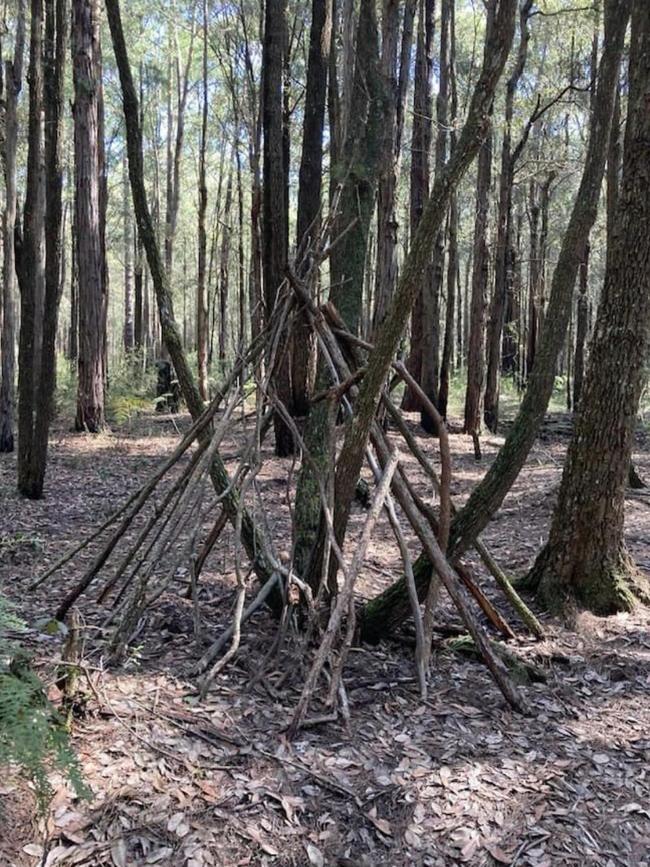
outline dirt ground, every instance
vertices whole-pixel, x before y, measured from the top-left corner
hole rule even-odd
[[[194,639],[191,603],[185,597],[187,569],[179,569],[173,592],[166,593],[151,610],[123,668],[105,671],[102,653],[106,610],[98,607],[94,589],[78,604],[85,631],[83,702],[73,739],[93,799],[76,801],[62,778],[53,777],[55,794],[47,820],[36,817],[30,788],[6,771],[0,781],[0,865],[186,865],[192,867],[251,865],[488,865],[650,865],[650,611],[600,620],[583,615],[574,632],[541,614],[548,636],[542,643],[531,640],[483,573],[484,586],[521,635],[512,650],[545,671],[546,681],[522,686],[533,712],[529,718],[512,713],[481,664],[436,643],[428,702],[418,700],[409,629],[388,644],[353,649],[345,675],[352,720],[311,724],[292,744],[283,736],[299,694],[305,663],[298,637],[291,634],[279,655],[268,657],[277,629],[269,614],[257,613],[245,629],[240,652],[200,703],[190,671],[202,649]],[[41,676],[51,685],[62,640],[38,630],[97,550],[91,547],[31,595],[25,591],[31,580],[98,525],[144,481],[178,442],[177,427],[188,420],[144,415],[94,439],[59,429],[52,438],[46,499],[31,504],[15,494],[15,457],[0,456],[0,590],[11,598],[30,627],[26,636]],[[514,575],[524,574],[544,538],[559,478],[566,438],[550,436],[539,441],[510,496],[484,536],[501,565]],[[200,593],[203,634],[213,640],[229,623],[233,598],[232,533],[228,530],[207,562]],[[279,553],[286,549],[289,530],[286,487],[287,465],[267,455],[258,488],[271,513],[270,529]],[[370,597],[400,575],[400,557],[387,524],[379,523],[357,592]],[[474,462],[471,440],[453,435],[455,497],[459,503],[485,470],[503,440],[489,437],[483,441],[483,463]],[[650,498],[630,493],[627,511],[628,545],[638,564],[650,572]],[[459,624],[455,613],[444,599],[437,624],[448,633]],[[641,440],[636,465],[650,478],[650,454]],[[423,494],[432,495],[413,462],[408,468]],[[435,458],[436,441],[419,434],[422,446]],[[228,440],[224,452],[233,460],[238,441]],[[360,507],[352,519],[358,531],[364,516]]]

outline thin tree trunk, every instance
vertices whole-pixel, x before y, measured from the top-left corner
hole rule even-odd
[[[126,154],[123,159],[123,218],[124,268],[124,327],[123,338],[125,352],[130,353],[134,349],[135,340],[134,306],[133,283],[133,239],[129,192],[128,169]]]
[[[263,266],[265,315],[267,322],[275,309],[281,287],[285,279],[288,254],[288,219],[286,194],[287,176],[283,93],[284,61],[287,49],[286,0],[267,0],[265,8],[265,24],[263,50],[263,81],[262,110],[264,135],[263,142]],[[291,404],[290,368],[291,346],[287,345],[276,361],[276,367],[273,373],[273,384],[278,398],[286,408]],[[274,414],[275,451],[281,457],[293,454],[295,447],[292,431],[278,412]]]
[[[515,95],[525,67],[530,36],[528,22],[533,0],[523,0],[520,11],[520,38],[517,62],[507,82],[503,141],[502,145],[495,266],[494,287],[490,308],[486,347],[487,365],[486,386],[484,400],[484,417],[487,428],[493,432],[497,432],[499,416],[500,373],[502,362],[502,339],[508,299],[511,292],[511,223],[512,191],[514,179],[514,164],[512,144],[512,126]],[[508,325],[511,325],[512,309],[510,311]]]
[[[460,293],[460,287],[457,282],[458,258],[458,226],[459,220],[457,195],[455,193],[451,199],[448,220],[448,252],[446,309],[444,338],[440,372],[440,384],[438,402],[438,409],[444,420],[447,416],[451,367],[453,362],[454,338],[454,322],[456,310],[456,295]],[[458,111],[458,102],[455,63],[455,5],[451,3],[448,15],[449,47],[449,78],[451,125],[450,140],[450,150],[452,151],[456,144],[454,126]],[[458,322],[458,329],[460,334],[460,322]]]
[[[16,186],[16,163],[18,128],[17,105],[21,89],[25,35],[25,0],[19,0],[17,9],[16,32],[13,60],[5,62],[4,71],[5,126],[2,152],[6,199],[3,224],[2,321],[2,331],[0,371],[0,453],[12,452],[14,448],[16,339],[16,293],[14,236],[15,232],[17,199]]]
[[[310,33],[301,160],[299,175],[296,238],[297,258],[301,272],[305,273],[309,265],[309,251],[319,231],[322,193],[323,137],[328,66],[331,44],[332,22],[332,0],[312,0],[312,15]],[[314,346],[307,318],[304,314],[297,320],[293,338],[292,373],[292,414],[299,417],[306,416],[309,410],[309,398],[314,376]]]
[[[429,193],[429,161],[431,145],[432,117],[433,45],[435,21],[435,0],[420,0],[417,37],[414,85],[410,183],[410,235],[414,237],[422,215],[424,204]],[[411,320],[410,351],[407,363],[408,370],[417,381],[421,380],[423,342],[424,299],[432,280],[431,262],[425,266],[421,280],[421,288],[416,300]],[[407,411],[417,411],[421,406],[415,393],[407,387],[404,394],[403,409]]]
[[[397,280],[397,251],[398,225],[395,205],[399,173],[399,164],[405,100],[408,86],[409,64],[403,59],[410,55],[413,32],[413,24],[416,2],[409,0],[404,4],[401,47],[398,52],[400,27],[400,3],[396,0],[384,0],[382,19],[382,43],[380,68],[385,96],[382,138],[380,148],[377,202],[377,266],[375,272],[375,293],[373,319],[373,333],[383,320]]]
[[[16,251],[16,269],[20,292],[20,322],[18,388],[18,489],[24,496],[31,496],[31,461],[32,457],[36,375],[40,355],[36,354],[36,330],[38,285],[43,271],[43,250],[41,234],[44,221],[43,200],[40,194],[43,153],[43,127],[42,116],[43,94],[43,24],[44,16],[42,0],[31,0],[30,57],[28,74],[29,90],[28,146],[26,192],[21,236],[20,230]]]
[[[224,363],[227,357],[227,349],[230,332],[228,321],[229,277],[229,264],[232,229],[230,222],[232,218],[231,214],[233,193],[232,168],[229,172],[226,188],[224,216],[225,214],[225,224],[222,231],[220,259],[219,288],[219,360]]]
[[[474,232],[471,305],[467,357],[467,384],[465,400],[464,431],[475,438],[475,442],[481,431],[481,405],[485,374],[485,324],[487,304],[487,292],[489,273],[489,255],[487,238],[492,157],[492,134],[485,139],[479,154],[477,177],[476,208]]]
[[[573,399],[573,410],[577,411],[580,401],[582,391],[585,362],[585,353],[589,320],[588,287],[588,279],[589,257],[590,247],[586,242],[579,274],[579,293],[577,301],[575,347],[574,362]]]
[[[208,399],[208,311],[207,306],[208,288],[206,283],[207,240],[206,221],[208,198],[206,175],[206,151],[207,145],[209,96],[208,83],[208,0],[203,0],[202,91],[201,131],[199,155],[198,192],[198,258],[196,310],[196,333],[199,393],[204,401]]]

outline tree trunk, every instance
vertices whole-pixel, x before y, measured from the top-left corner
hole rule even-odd
[[[485,324],[489,270],[488,230],[492,156],[492,137],[490,133],[484,142],[479,153],[477,177],[476,210],[474,229],[471,306],[467,355],[467,385],[465,399],[464,432],[477,438],[481,431],[481,405],[485,374]]]
[[[66,0],[45,0],[44,77],[45,119],[45,173],[46,229],[45,244],[46,260],[40,371],[35,412],[33,440],[28,483],[29,491],[23,491],[31,498],[38,498],[42,496],[46,470],[48,439],[56,381],[56,337],[61,290],[62,200],[63,173],[62,158],[62,126],[65,80],[65,54],[67,47],[68,8]]]
[[[15,232],[17,196],[16,191],[16,161],[18,130],[17,105],[22,85],[22,75],[25,33],[25,0],[19,0],[17,11],[15,43],[13,61],[5,61],[4,70],[5,128],[2,152],[6,197],[3,227],[2,318],[2,332],[0,368],[0,453],[12,452],[14,447],[16,310],[16,293],[14,236]]]
[[[346,139],[334,169],[335,173],[347,172],[343,179],[338,213],[335,219],[334,238],[356,221],[355,225],[341,240],[331,262],[333,284],[329,296],[350,329],[356,332],[360,323],[368,233],[374,202],[374,188],[378,142],[377,120],[382,116],[379,95],[377,28],[373,1],[364,0],[360,9],[357,37],[357,59]],[[319,587],[322,571],[309,565],[315,553],[321,510],[319,486],[327,483],[333,452],[335,415],[330,414],[327,400],[312,406],[306,423],[304,439],[312,461],[303,460],[296,493],[294,563],[299,572],[304,575],[314,589]],[[330,374],[322,359],[319,363],[316,388],[320,390],[330,385]]]
[[[340,183],[339,209],[335,221],[333,237],[343,236],[332,252],[331,262],[332,282],[330,297],[350,330],[357,334],[361,322],[364,282],[369,230],[373,212],[379,165],[380,125],[384,115],[383,102],[384,98],[383,85],[379,71],[379,51],[377,23],[374,0],[361,0],[356,40],[356,59],[349,117],[346,134],[337,163],[333,170]]]
[[[134,349],[135,341],[133,278],[133,240],[132,225],[129,195],[128,168],[126,153],[123,159],[123,208],[124,280],[124,325],[123,338],[125,353],[130,353]]]
[[[441,225],[434,241],[431,275],[432,279],[428,281],[423,293],[422,358],[419,382],[424,392],[435,406],[439,401],[440,371],[440,303],[443,281],[445,254],[444,229]],[[450,41],[451,0],[442,0],[440,27],[440,57],[439,86],[436,105],[437,132],[435,150],[435,174],[436,178],[442,173],[447,157],[449,134],[449,95],[450,73],[449,67]],[[437,434],[436,423],[424,406],[420,408],[421,425],[428,433]]]
[[[577,301],[576,328],[573,380],[573,410],[577,412],[582,391],[585,361],[585,352],[589,320],[588,285],[589,242],[585,244],[583,259],[580,266],[579,279],[579,293]]]
[[[419,9],[414,82],[410,185],[410,234],[414,237],[422,215],[424,204],[429,193],[429,162],[432,133],[433,44],[435,23],[435,0],[420,0]],[[418,383],[421,378],[423,341],[424,299],[433,280],[430,261],[425,267],[421,279],[421,288],[416,300],[411,320],[410,350],[407,367]],[[420,409],[419,400],[413,391],[406,387],[402,406],[405,411],[415,411]]]
[[[322,186],[323,136],[328,69],[332,30],[332,0],[312,0],[312,7],[300,170],[299,175],[296,235],[297,258],[301,272],[305,273],[309,265],[309,252],[320,228]],[[292,398],[291,411],[293,416],[304,417],[309,413],[309,398],[314,376],[314,345],[307,318],[303,314],[296,323],[293,338],[292,373]]]
[[[265,315],[267,322],[276,307],[279,290],[285,279],[288,254],[288,215],[286,205],[287,167],[286,162],[283,86],[285,56],[287,49],[286,14],[286,0],[267,0],[265,8],[265,22],[262,65],[264,70],[263,80],[262,111],[264,136],[263,141],[263,265]],[[273,384],[277,397],[288,408],[291,402],[290,365],[291,347],[287,345],[275,360]],[[275,448],[277,456],[284,457],[294,453],[295,446],[291,430],[277,412],[274,417]]]
[[[30,58],[28,75],[29,92],[28,149],[26,190],[21,239],[19,230],[16,251],[16,269],[20,292],[20,317],[18,395],[18,490],[25,496],[31,496],[31,466],[33,443],[36,375],[40,356],[36,354],[36,331],[38,287],[43,271],[43,248],[41,236],[44,219],[44,203],[41,192],[43,149],[43,126],[42,117],[43,95],[43,0],[31,0]]]
[[[73,71],[75,95],[74,110],[75,177],[75,225],[77,236],[77,253],[79,284],[79,342],[77,410],[75,426],[78,431],[98,432],[104,428],[105,367],[104,344],[106,299],[104,250],[102,244],[101,211],[102,186],[99,139],[100,123],[99,91],[101,84],[98,73],[100,15],[97,0],[73,0],[72,35]]]
[[[446,420],[451,370],[453,362],[454,340],[454,325],[456,310],[456,296],[460,294],[460,287],[457,280],[458,262],[458,238],[459,216],[457,194],[451,197],[448,219],[448,261],[447,265],[445,329],[440,371],[440,383],[438,401],[438,408],[442,418]],[[449,47],[449,73],[451,126],[450,137],[450,147],[452,151],[456,144],[456,137],[454,126],[458,112],[458,103],[455,62],[455,5],[451,3],[448,15]],[[460,334],[460,320],[457,324]]]
[[[398,226],[395,203],[398,180],[400,151],[404,113],[404,103],[408,86],[409,64],[404,62],[405,57],[410,56],[415,8],[415,0],[409,0],[404,4],[401,47],[399,51],[400,15],[400,3],[396,0],[384,0],[382,19],[382,43],[380,68],[385,96],[383,126],[380,149],[377,201],[377,257],[375,275],[375,293],[373,319],[373,333],[377,329],[384,317],[397,280],[397,248]]]
[[[233,179],[232,168],[229,172],[226,188],[224,216],[225,214],[225,224],[222,229],[219,276],[219,350],[218,355],[220,362],[225,363],[227,356],[227,347],[230,334],[228,314],[230,245],[232,233],[231,223],[232,217]]]
[[[203,0],[202,92],[201,121],[201,131],[199,153],[198,192],[198,258],[196,304],[196,335],[198,378],[199,393],[204,401],[208,399],[208,287],[206,283],[207,243],[206,220],[208,197],[206,174],[206,151],[207,145],[209,96],[208,81],[208,0]]]
[[[511,223],[512,193],[514,178],[514,163],[512,143],[512,124],[514,112],[514,102],[519,82],[524,71],[527,56],[530,34],[528,23],[533,0],[523,0],[520,11],[520,38],[517,62],[507,82],[503,141],[502,146],[495,262],[494,288],[490,308],[486,347],[487,369],[484,409],[485,424],[491,432],[497,432],[499,412],[500,372],[502,364],[502,349],[501,344],[506,314],[507,302],[512,290],[511,249]],[[512,310],[510,310],[508,326],[512,327]]]
[[[623,160],[623,178],[609,242],[604,286],[596,321],[584,391],[564,469],[560,491],[547,544],[539,556],[528,583],[537,586],[537,597],[553,611],[573,604],[604,616],[633,607],[636,593],[650,602],[647,583],[636,571],[624,546],[624,504],[637,411],[644,378],[643,370],[650,346],[650,168],[647,157],[650,138],[650,4],[633,3],[629,75],[630,87]]]

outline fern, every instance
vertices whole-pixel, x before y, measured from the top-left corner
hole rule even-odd
[[[28,655],[15,638],[9,638],[7,632],[19,633],[25,626],[12,612],[5,599],[0,595],[0,765],[16,765],[27,779],[33,784],[39,808],[44,811],[52,795],[52,790],[48,777],[49,771],[56,769],[64,773],[79,797],[87,797],[88,791],[82,780],[78,761],[71,747],[68,733],[59,714],[46,697],[43,684],[31,669]]]

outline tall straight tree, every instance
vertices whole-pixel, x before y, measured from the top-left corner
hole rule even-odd
[[[99,432],[105,425],[105,371],[104,348],[105,326],[105,253],[103,245],[101,212],[102,202],[101,151],[99,139],[101,126],[100,119],[100,10],[98,0],[72,0],[72,46],[74,94],[75,210],[79,304],[78,388],[75,427],[79,431]]]
[[[380,149],[377,195],[377,245],[373,331],[377,329],[383,319],[394,290],[398,274],[397,262],[398,224],[396,209],[396,201],[406,97],[410,72],[410,60],[416,1],[408,0],[402,5],[396,0],[384,0],[382,19],[382,42],[380,64],[384,93],[384,114]]]
[[[323,138],[328,66],[332,29],[332,0],[313,0],[310,31],[301,158],[299,175],[296,244],[301,271],[305,271],[308,266],[309,250],[318,233],[322,194]],[[300,318],[295,329],[292,363],[292,413],[297,416],[306,416],[309,409],[309,397],[313,351],[309,324],[306,318]]]
[[[445,257],[444,226],[440,226],[433,245],[433,257],[430,282],[428,281],[423,293],[422,356],[419,382],[427,396],[434,404],[438,404],[439,394],[440,356],[440,302],[442,289]],[[442,0],[440,23],[440,55],[439,86],[436,101],[437,132],[435,146],[435,174],[437,178],[442,172],[447,158],[449,139],[449,91],[450,77],[449,60],[451,8],[452,0]],[[424,429],[430,433],[435,433],[437,429],[436,422],[424,406],[420,406],[421,423]]]
[[[569,602],[603,615],[632,608],[636,594],[650,602],[648,582],[639,575],[627,552],[624,539],[624,515],[625,493],[638,406],[644,379],[643,373],[650,345],[650,116],[650,4],[632,4],[628,107],[623,156],[623,175],[614,218],[610,224],[605,279],[592,340],[588,370],[548,540],[533,569],[530,582],[537,585],[538,598],[555,611]]]
[[[134,251],[128,173],[128,161],[125,153],[123,159],[123,183],[122,187],[123,197],[123,264],[124,286],[124,317],[123,340],[125,352],[129,353],[134,349],[135,343],[134,301],[133,286],[133,255]]]
[[[208,126],[208,97],[209,93],[208,82],[208,0],[203,0],[202,68],[201,133],[199,151],[198,196],[198,258],[196,308],[196,335],[198,374],[198,386],[203,401],[208,399],[208,311],[207,298],[208,294],[207,277],[207,242],[206,219],[208,196],[206,173],[206,157]]]
[[[35,338],[42,324],[42,310],[39,304],[39,287],[44,267],[42,232],[44,224],[44,199],[41,193],[43,150],[43,36],[44,14],[43,0],[31,0],[30,43],[30,56],[28,73],[29,93],[28,145],[26,189],[22,224],[19,228],[16,250],[16,268],[20,292],[20,317],[18,395],[18,489],[23,495],[31,496],[31,469],[35,400],[35,390],[40,359],[40,342]]]
[[[512,203],[515,161],[512,143],[512,128],[515,98],[519,82],[524,72],[527,57],[530,34],[528,23],[532,8],[533,0],[522,0],[520,11],[520,38],[517,59],[506,86],[505,114],[501,158],[501,170],[499,186],[498,221],[493,295],[491,301],[486,345],[487,363],[487,375],[484,402],[485,423],[490,431],[495,432],[498,425],[500,378],[502,359],[502,336],[505,319],[510,324],[513,318],[512,307],[512,286],[513,276],[511,248],[512,244]]]
[[[410,181],[410,234],[414,236],[420,221],[430,184],[430,171],[429,167],[432,133],[433,44],[435,20],[435,0],[419,0],[419,5],[414,86]],[[418,382],[421,376],[423,344],[424,298],[432,282],[432,265],[428,262],[421,276],[421,284],[411,320],[411,336],[408,368]],[[403,408],[408,411],[419,410],[419,401],[413,391],[407,387],[404,395]]]
[[[492,137],[490,133],[483,144],[478,159],[472,266],[472,278],[468,349],[467,354],[467,382],[464,415],[464,431],[474,437],[475,444],[481,431],[481,411],[482,397],[485,378],[485,318],[487,306],[487,292],[489,272],[488,228],[492,157]]]
[[[280,288],[285,279],[288,254],[288,224],[287,197],[288,169],[284,133],[284,116],[283,82],[287,37],[285,0],[267,0],[265,10],[265,23],[263,49],[263,78],[262,109],[264,140],[263,145],[263,268],[265,309],[267,318],[271,316],[276,305]],[[273,383],[278,398],[287,407],[291,402],[290,367],[290,347],[286,347],[274,361]],[[277,412],[274,418],[275,448],[278,456],[288,456],[294,452],[294,441],[290,428]]]
[[[334,237],[341,237],[332,252],[331,261],[332,284],[329,296],[340,312],[347,326],[355,333],[360,328],[369,231],[374,208],[378,174],[384,92],[379,69],[379,37],[374,0],[361,0],[357,28],[354,73],[348,118],[337,164],[331,169],[340,186],[339,209],[335,219]]]
[[[21,363],[40,369],[40,376],[25,389],[24,399],[31,397],[31,404],[24,413],[19,433],[26,440],[23,445],[19,442],[18,486],[21,493],[32,499],[41,498],[43,491],[47,458],[47,448],[55,385],[57,324],[61,289],[62,169],[62,121],[65,73],[65,55],[67,39],[67,0],[46,0],[44,7],[44,34],[37,48],[32,30],[32,47],[37,52],[39,72],[35,77],[44,105],[44,172],[45,278],[45,291],[42,301],[39,345],[32,337],[33,356],[27,360],[23,354],[31,333],[35,333],[27,319],[26,339],[21,335]],[[18,270],[22,296],[29,301],[24,307],[32,318],[38,317],[38,305],[34,302],[35,291],[27,282],[34,271],[34,265],[24,258],[40,248],[33,231],[33,224],[27,223],[25,227],[26,243],[22,245]],[[37,67],[30,62],[30,70]]]
[[[5,188],[5,209],[3,225],[3,260],[2,283],[2,339],[0,349],[1,368],[0,373],[0,452],[12,452],[14,447],[16,308],[16,289],[14,241],[17,202],[16,183],[16,163],[18,132],[18,100],[21,89],[25,35],[25,0],[19,0],[17,9],[16,32],[13,59],[5,62],[3,75],[5,110],[5,127],[2,153]]]

